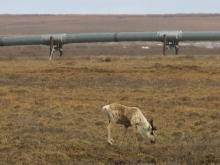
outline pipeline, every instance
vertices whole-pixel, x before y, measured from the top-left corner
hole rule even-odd
[[[47,45],[51,47],[50,54],[51,56],[54,50],[58,50],[62,55],[62,45],[66,44],[75,43],[80,43],[103,42],[119,42],[128,41],[126,42],[133,41],[159,41],[164,43],[163,50],[165,56],[166,50],[172,48],[176,49],[176,55],[178,52],[179,46],[179,42],[190,41],[220,41],[220,31],[193,32],[193,31],[186,32],[178,31],[159,31],[157,32],[131,32],[109,33],[88,33],[68,34],[62,33],[64,34],[49,34],[38,36],[28,36],[8,37],[4,37],[0,38],[0,46],[5,46],[28,45]]]

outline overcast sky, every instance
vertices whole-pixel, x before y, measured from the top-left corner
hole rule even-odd
[[[1,7],[0,14],[165,14],[172,13],[170,14],[179,13],[220,13],[220,0],[0,0]]]

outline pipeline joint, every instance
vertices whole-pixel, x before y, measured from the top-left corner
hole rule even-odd
[[[119,42],[118,39],[118,33],[114,33],[114,40],[113,38],[114,42]]]

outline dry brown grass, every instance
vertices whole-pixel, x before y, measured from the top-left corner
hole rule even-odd
[[[118,57],[106,56],[108,62],[99,56],[93,56],[89,58],[79,57],[66,57],[49,62],[46,57],[38,61],[34,57],[27,59],[20,57],[13,59],[0,59],[0,118],[1,122],[0,149],[0,164],[128,164],[143,164],[147,163],[168,164],[188,164],[215,163],[220,162],[220,145],[219,141],[220,117],[219,109],[220,105],[220,74],[219,56],[185,56],[146,56],[142,59],[122,59]],[[115,102],[130,106],[138,106],[148,118],[154,118],[157,129],[158,144],[152,145],[140,138],[140,147],[132,147],[133,142],[131,130],[129,131],[127,140],[121,147],[117,143],[121,137],[123,126],[114,127],[116,146],[108,146],[106,141],[107,135],[106,129],[107,119],[101,108],[104,104]]]

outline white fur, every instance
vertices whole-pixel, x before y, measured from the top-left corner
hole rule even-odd
[[[108,110],[110,107],[110,105],[105,105],[105,107],[104,105],[102,109],[104,110]]]

